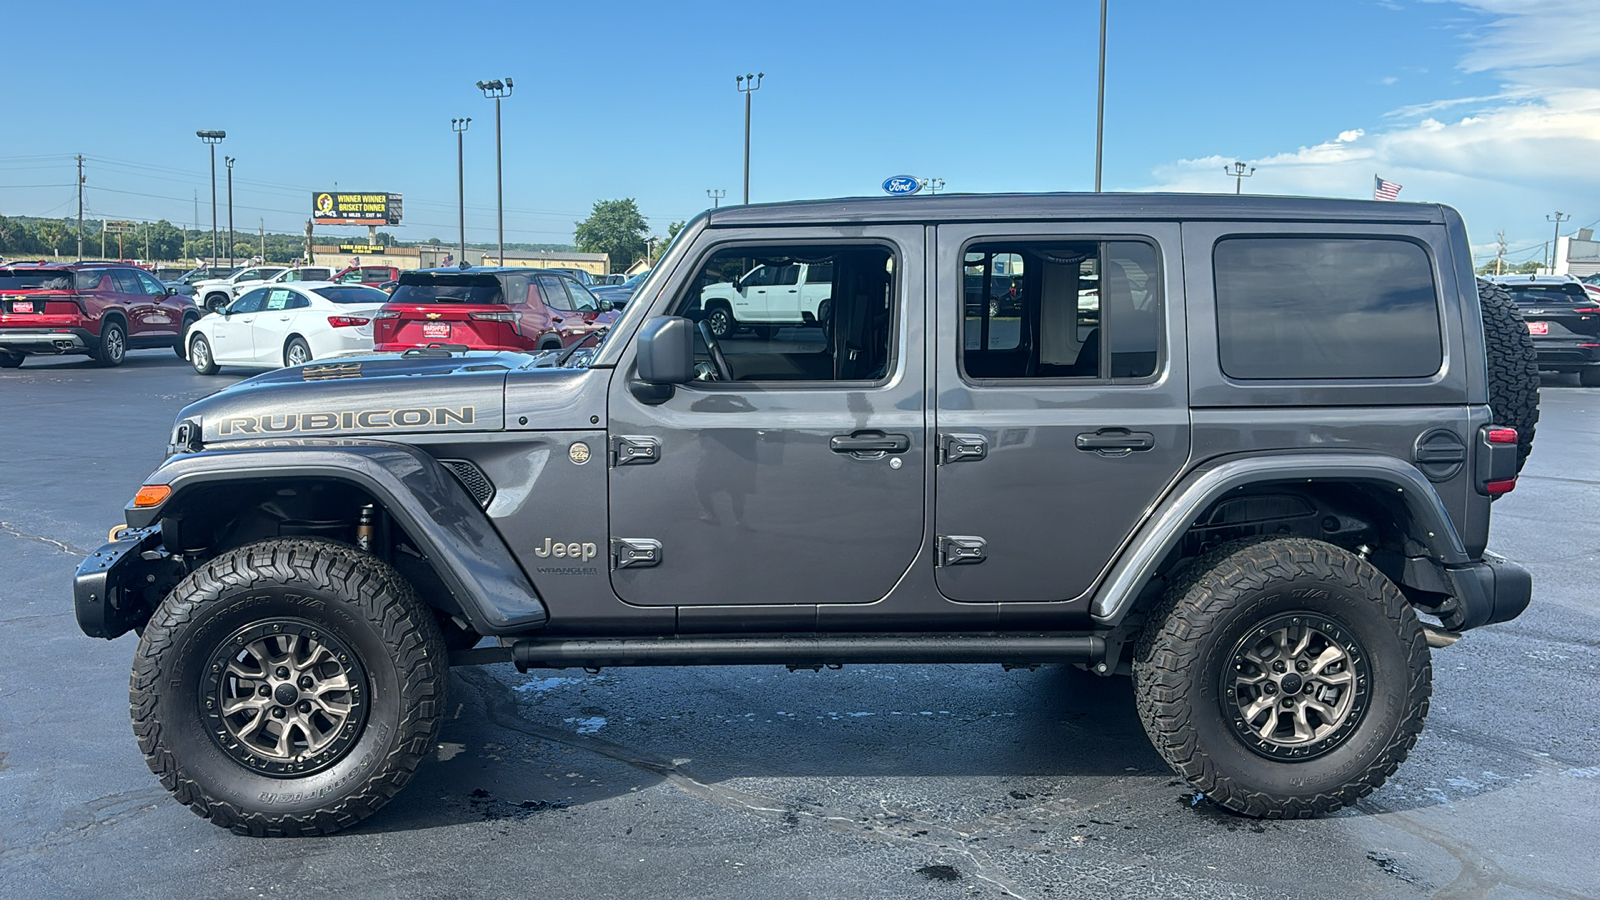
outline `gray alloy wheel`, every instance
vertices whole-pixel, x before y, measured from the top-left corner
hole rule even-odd
[[[311,361],[312,356],[308,346],[302,338],[297,337],[291,339],[286,346],[284,354],[284,364],[291,367],[304,364]]]
[[[111,367],[119,366],[124,362],[127,349],[125,328],[118,320],[111,320],[103,324],[100,339],[100,346],[93,357],[100,366]]]
[[[196,334],[191,338],[189,357],[191,364],[197,373],[204,375],[212,375],[217,373],[219,369],[208,341],[204,335]]]
[[[707,314],[705,320],[714,337],[721,339],[728,337],[735,331],[737,326],[730,310],[722,305],[712,308]]]
[[[1365,712],[1371,679],[1369,654],[1352,632],[1329,618],[1312,614],[1280,615],[1239,638],[1219,684],[1224,713],[1239,740],[1259,754],[1272,759],[1307,759],[1336,748],[1357,726]]]

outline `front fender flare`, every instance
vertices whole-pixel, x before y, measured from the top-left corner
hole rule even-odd
[[[477,632],[487,635],[521,632],[543,626],[549,615],[533,586],[483,512],[452,475],[428,454],[411,445],[371,440],[281,439],[226,444],[199,453],[175,456],[156,470],[144,483],[170,485],[173,493],[156,508],[125,507],[127,525],[136,529],[151,525],[181,505],[185,492],[204,485],[302,479],[345,481],[364,490],[389,512],[433,564],[441,579],[456,597]]]
[[[1089,609],[1095,622],[1113,626],[1121,622],[1167,555],[1178,543],[1201,512],[1230,491],[1250,485],[1273,482],[1304,483],[1363,483],[1379,485],[1396,492],[1418,530],[1416,539],[1429,549],[1432,558],[1447,567],[1466,566],[1472,562],[1438,494],[1418,469],[1401,459],[1374,453],[1293,453],[1227,460],[1203,466],[1181,481],[1147,518],[1096,593]]]

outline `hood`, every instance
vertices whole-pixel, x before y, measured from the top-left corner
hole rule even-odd
[[[504,429],[504,389],[507,373],[531,363],[525,354],[485,352],[408,358],[391,354],[343,357],[274,371],[245,380],[187,406],[179,415],[179,432],[188,424],[186,449],[192,449],[195,438],[204,443],[283,437],[367,436],[376,437],[406,433],[498,431]]]

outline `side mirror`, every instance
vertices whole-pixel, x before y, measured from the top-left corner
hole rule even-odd
[[[611,311],[616,308],[611,301],[605,299],[597,298],[597,311],[602,313]]]
[[[636,363],[638,379],[633,388],[634,397],[645,403],[656,404],[664,402],[672,396],[675,384],[689,383],[694,378],[693,325],[686,317],[653,317],[643,325],[636,340]]]
[[[175,296],[178,292],[176,288],[172,286],[164,286],[163,290],[164,290],[163,296],[168,297]]]

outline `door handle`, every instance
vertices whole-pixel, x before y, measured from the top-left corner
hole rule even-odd
[[[1092,433],[1080,433],[1074,438],[1077,449],[1094,452],[1112,452],[1146,451],[1153,448],[1155,443],[1153,434],[1146,432],[1134,432],[1120,428],[1108,428]]]
[[[289,316],[281,316],[278,321],[288,321],[292,318]]]
[[[880,431],[861,431],[846,435],[835,435],[830,440],[830,447],[833,452],[842,453],[903,453],[910,449],[910,436],[903,434],[886,434]]]

